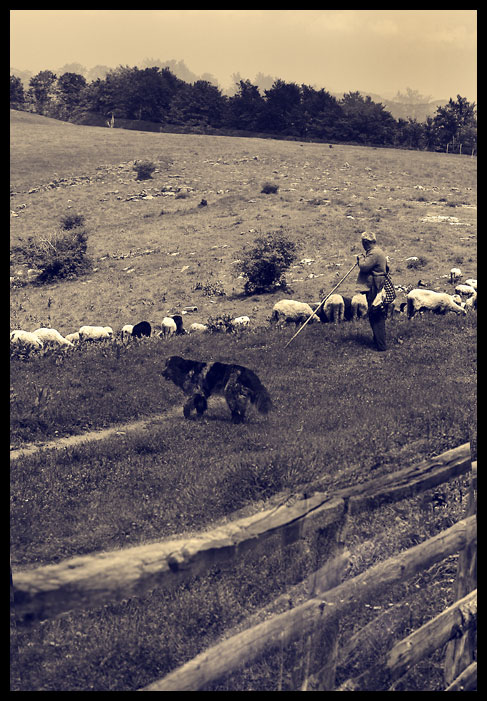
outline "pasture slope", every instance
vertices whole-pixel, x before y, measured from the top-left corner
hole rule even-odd
[[[239,514],[250,515],[303,489],[332,492],[391,473],[469,441],[476,460],[476,315],[393,319],[388,324],[390,350],[383,355],[372,352],[368,322],[309,326],[284,350],[294,330],[269,328],[267,321],[279,293],[246,298],[231,266],[242,246],[260,233],[283,231],[300,245],[300,262],[287,275],[294,299],[319,300],[354,262],[363,229],[374,230],[390,257],[395,284],[417,284],[419,277],[436,289],[451,289],[446,276],[453,265],[472,278],[476,275],[476,158],[334,145],[192,135],[158,134],[76,126],[14,111],[11,138],[11,242],[51,232],[69,210],[85,216],[94,271],[82,278],[39,287],[16,285],[11,290],[11,327],[31,330],[49,323],[65,335],[87,322],[112,326],[116,333],[126,323],[147,319],[156,329],[163,316],[193,304],[198,310],[185,318],[199,322],[224,314],[251,316],[252,328],[241,333],[147,339],[11,359],[12,441],[16,449],[92,430],[117,429],[108,439],[21,454],[11,466],[11,565],[14,572],[93,552],[114,550],[207,529]],[[296,546],[288,557],[279,543],[254,562],[248,552],[225,577],[218,568],[171,593],[164,591],[14,629],[10,690],[122,691],[139,689],[179,666],[253,615],[259,621],[268,616],[267,604],[313,571],[316,563],[306,545]],[[444,487],[358,518],[347,539],[352,555],[347,578],[447,528],[464,515],[467,482],[462,477]],[[173,355],[241,363],[255,370],[271,392],[276,408],[267,418],[251,412],[243,427],[230,425],[227,409],[215,400],[202,421],[183,421],[180,390],[159,378],[166,356]],[[386,616],[397,640],[448,606],[454,598],[454,556],[344,619],[342,633],[347,639],[370,621],[373,607]],[[276,669],[289,687],[305,653],[304,639],[289,657],[266,658],[211,688],[215,690],[275,690]],[[441,649],[401,679],[397,690],[438,690],[443,682]],[[137,183],[132,161],[146,157],[159,164],[152,180]],[[265,180],[279,184],[277,194],[260,193]],[[22,268],[14,257],[11,272]],[[408,268],[411,255],[420,260]],[[226,295],[204,294],[218,289]]]

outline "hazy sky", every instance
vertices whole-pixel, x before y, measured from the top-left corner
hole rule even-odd
[[[404,93],[407,87],[434,98],[456,98],[457,94],[477,102],[477,10],[10,10],[10,66],[35,73],[76,62],[89,69],[99,64],[114,67],[120,65],[139,66],[145,58],[182,61],[195,74],[212,73],[223,88],[230,86],[232,73],[238,73],[251,80],[260,72],[292,82],[309,84],[339,92],[362,90],[391,97],[399,90]]]

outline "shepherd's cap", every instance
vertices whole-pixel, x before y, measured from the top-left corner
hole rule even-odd
[[[362,232],[361,237],[362,241],[367,241],[372,243],[376,243],[376,237],[374,233],[368,232]]]

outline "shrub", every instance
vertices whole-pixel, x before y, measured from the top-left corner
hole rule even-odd
[[[266,236],[258,237],[251,248],[244,248],[238,256],[239,260],[235,265],[236,269],[247,279],[244,286],[244,290],[246,294],[269,292],[278,287],[287,288],[284,273],[295,260],[297,256],[295,243],[279,233],[273,233]]]
[[[74,228],[79,226],[83,226],[85,222],[85,218],[83,214],[68,213],[61,218],[61,226],[63,230],[70,230]]]
[[[220,280],[214,281],[207,280],[205,283],[197,282],[193,285],[192,290],[194,291],[201,290],[204,296],[226,296],[223,283]]]
[[[408,269],[420,269],[425,267],[430,262],[427,258],[423,256],[418,256],[420,257],[413,258],[412,260],[408,261],[407,266]]]
[[[279,186],[275,184],[269,182],[265,182],[262,187],[261,193],[268,194],[274,194],[278,192]]]
[[[41,270],[36,281],[45,282],[59,278],[72,278],[89,271],[92,265],[91,259],[87,255],[87,234],[85,230],[77,228],[72,230],[57,232],[42,238],[29,237],[27,244],[23,247],[22,254],[29,264]]]
[[[137,180],[143,180],[152,178],[152,173],[155,171],[156,167],[154,163],[145,159],[144,161],[135,161],[134,165],[134,169],[137,173]]]

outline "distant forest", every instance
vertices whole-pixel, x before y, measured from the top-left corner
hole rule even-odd
[[[94,68],[87,77],[80,72],[66,70],[58,76],[50,70],[43,70],[28,79],[28,85],[17,75],[10,75],[10,106],[14,109],[27,111],[78,124],[143,130],[281,138],[332,143],[344,143],[472,154],[477,152],[477,128],[476,105],[460,95],[437,107],[435,114],[421,121],[411,117],[395,119],[383,104],[357,91],[345,93],[341,99],[326,90],[276,79],[265,89],[236,73],[233,94],[224,94],[209,74],[193,81],[194,74],[188,71],[188,81],[178,77],[171,68],[154,65],[143,68],[123,66],[97,72]]]

